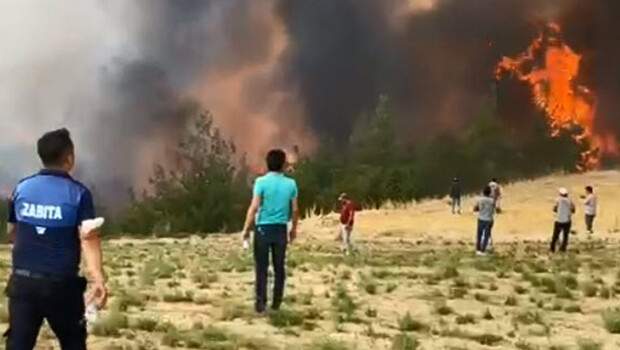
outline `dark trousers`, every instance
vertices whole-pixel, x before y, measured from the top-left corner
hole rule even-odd
[[[255,280],[256,294],[256,300],[255,307],[257,312],[261,312],[265,310],[267,303],[267,292],[268,276],[269,258],[270,252],[272,260],[275,280],[274,281],[272,309],[278,309],[282,302],[286,275],[285,268],[287,241],[287,225],[258,225],[254,237],[254,250],[256,281]]]
[[[560,246],[560,251],[566,252],[568,245],[571,227],[571,222],[563,223],[555,222],[553,232],[551,243],[551,247],[550,248],[551,252],[555,252],[558,239],[560,238],[560,234],[562,234],[562,242]]]
[[[585,217],[586,228],[588,232],[593,232],[593,225],[595,217],[595,215],[590,215],[586,214]]]
[[[477,251],[484,252],[486,251],[491,235],[494,222],[490,221],[478,220],[476,247]]]
[[[453,197],[451,198],[452,202],[451,204],[452,206],[452,212],[453,214],[460,213],[461,211],[461,198],[459,197]]]
[[[87,333],[84,317],[85,308],[84,301],[84,294],[86,287],[86,280],[78,277],[61,280],[38,279],[14,275],[9,280],[6,291],[9,298],[9,328],[6,333],[6,350],[30,350],[34,348],[43,320],[47,320],[50,327],[57,337],[63,350],[85,350]]]

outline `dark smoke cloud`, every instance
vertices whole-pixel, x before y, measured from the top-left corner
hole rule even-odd
[[[394,12],[398,5],[405,6],[407,1],[344,0],[340,1],[285,1],[280,2],[280,11],[291,36],[290,69],[291,79],[300,82],[310,122],[319,130],[333,136],[348,135],[357,117],[376,103],[379,92],[389,94],[396,105],[401,121],[410,130],[424,134],[431,128],[456,128],[473,115],[480,106],[481,100],[491,93],[493,68],[502,53],[513,53],[525,47],[535,32],[531,22],[533,13],[542,8],[543,1],[510,0],[506,1],[439,1],[432,10],[408,13],[395,20]]]
[[[528,111],[522,118],[539,117],[528,104],[529,93],[526,86],[495,85],[493,70],[500,57],[516,55],[525,49],[546,21],[557,20],[565,27],[569,41],[587,41],[589,45],[578,45],[586,54],[584,75],[591,74],[592,88],[600,93],[600,115],[617,115],[619,110],[616,96],[620,93],[618,74],[608,74],[618,72],[619,31],[613,28],[620,19],[619,2],[611,0],[580,1],[562,0],[553,1],[543,0],[474,0],[470,1],[454,0],[435,1],[432,9],[425,11],[413,11],[395,20],[395,10],[408,1],[323,0],[311,1],[281,0],[278,7],[291,37],[288,67],[290,79],[300,82],[309,119],[316,129],[340,140],[350,132],[357,117],[375,103],[379,93],[388,93],[396,105],[406,135],[430,135],[439,130],[451,129],[457,130],[477,114],[485,100],[493,97],[498,88],[506,111]]]

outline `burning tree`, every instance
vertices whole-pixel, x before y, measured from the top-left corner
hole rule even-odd
[[[563,40],[560,26],[555,23],[549,23],[545,28],[523,53],[514,58],[503,57],[496,67],[496,78],[501,79],[506,73],[526,83],[531,87],[532,96],[534,104],[546,114],[551,130],[551,135],[555,137],[559,135],[562,130],[570,130],[578,127],[582,131],[574,136],[575,142],[586,147],[577,166],[579,170],[588,170],[596,168],[600,165],[601,155],[618,153],[614,138],[610,135],[595,129],[596,105],[596,95],[587,87],[577,83],[582,56],[572,50]]]

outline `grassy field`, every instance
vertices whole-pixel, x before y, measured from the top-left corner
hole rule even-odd
[[[334,239],[337,221],[335,216],[313,217],[303,222],[300,240],[290,247],[286,296],[283,310],[261,317],[253,313],[253,272],[251,253],[242,250],[238,235],[212,235],[207,238],[134,240],[123,239],[106,242],[106,266],[112,294],[109,306],[91,330],[90,349],[164,349],[183,348],[220,350],[237,349],[365,350],[456,349],[620,349],[620,265],[620,244],[617,221],[620,172],[602,172],[583,175],[553,177],[505,186],[505,212],[497,218],[495,233],[495,255],[475,258],[472,245],[476,217],[469,212],[473,201],[466,201],[467,212],[460,216],[451,216],[445,200],[433,200],[402,207],[363,212],[359,214],[355,254],[342,256]],[[555,189],[562,185],[579,194],[586,183],[599,189],[600,213],[594,236],[585,234],[579,207],[569,254],[551,256],[546,251],[553,218],[551,210]],[[40,349],[58,349],[48,329],[41,333]],[[9,271],[9,247],[1,247],[0,268]],[[6,327],[7,312],[4,306],[0,311],[0,322]]]

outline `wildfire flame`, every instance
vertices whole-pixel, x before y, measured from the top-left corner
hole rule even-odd
[[[578,76],[582,56],[575,52],[562,41],[560,25],[550,22],[546,27],[530,45],[527,50],[514,58],[503,57],[496,67],[495,75],[498,80],[505,74],[509,74],[530,85],[534,104],[545,112],[554,137],[559,135],[562,130],[568,130],[577,126],[582,130],[574,138],[577,143],[587,148],[582,154],[580,162],[577,166],[579,170],[589,170],[597,168],[600,164],[602,154],[617,154],[617,147],[614,135],[597,133],[594,127],[594,122],[596,114],[596,96],[590,89],[585,86],[577,84],[575,80]]]

